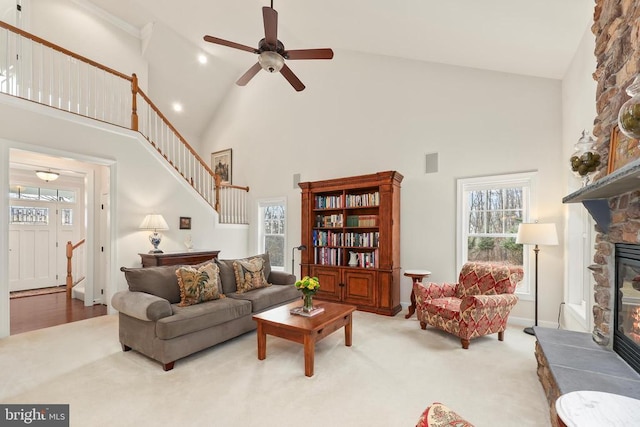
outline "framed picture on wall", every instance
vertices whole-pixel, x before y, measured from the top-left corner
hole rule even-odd
[[[191,229],[191,217],[180,217],[179,228],[182,229]]]
[[[211,169],[217,174],[221,176],[221,182],[224,184],[232,184],[232,149],[225,149],[227,150],[218,151],[211,154]]]
[[[607,172],[609,174],[636,159],[640,158],[640,149],[638,146],[638,140],[633,139],[628,137],[622,133],[617,125],[612,128],[610,137],[609,156]]]

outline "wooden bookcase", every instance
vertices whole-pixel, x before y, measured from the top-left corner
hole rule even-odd
[[[305,182],[298,184],[302,190],[301,205],[301,243],[308,248],[301,252],[301,274],[319,278],[321,287],[315,298],[357,305],[358,309],[392,316],[401,311],[400,300],[400,192],[403,176],[394,170],[365,175],[312,182]],[[352,252],[357,254],[357,265],[351,265]]]

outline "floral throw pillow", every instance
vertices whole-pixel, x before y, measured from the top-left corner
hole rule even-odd
[[[181,267],[176,270],[181,299],[179,306],[187,306],[196,304],[225,297],[220,291],[221,288],[220,283],[219,269],[217,265],[213,263],[208,263],[197,268],[190,266],[185,266]]]
[[[265,277],[264,272],[264,259],[261,257],[256,257],[245,260],[237,260],[233,262],[234,271],[237,285],[237,289],[236,293],[244,293],[252,290],[270,286]]]

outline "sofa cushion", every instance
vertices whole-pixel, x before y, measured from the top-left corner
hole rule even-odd
[[[236,293],[244,293],[252,290],[270,286],[265,277],[264,272],[264,260],[260,257],[255,257],[248,260],[236,260],[233,264],[235,275],[237,288]]]
[[[207,301],[218,299],[225,296],[221,294],[219,270],[218,266],[212,262],[199,267],[183,266],[176,270],[176,274],[180,291],[181,300],[179,306],[185,306],[197,304]]]
[[[254,313],[260,312],[277,305],[280,305],[301,298],[301,292],[296,289],[294,285],[272,285],[272,286],[255,290],[250,292],[242,293],[236,293],[228,294],[228,297],[236,299],[246,300],[251,302],[253,314]]]
[[[122,267],[121,269],[124,273],[130,291],[135,291],[148,293],[165,299],[172,303],[177,303],[181,301],[180,295],[180,291],[176,274],[176,269],[180,266],[162,266],[158,267],[138,268],[130,268]]]
[[[223,298],[185,307],[182,307],[177,304],[172,304],[173,315],[161,319],[156,322],[156,334],[159,339],[167,340],[190,333],[202,330],[234,320],[251,314],[251,304],[247,301],[237,300],[230,298]],[[214,334],[215,330],[210,332]]]
[[[226,294],[237,292],[237,287],[234,268],[233,267],[234,259],[224,260],[216,259],[216,262],[220,270],[220,274],[223,292]],[[263,268],[263,274],[268,283],[270,283],[269,278],[271,271],[270,261],[268,252],[255,256],[264,259]],[[255,257],[248,257],[250,258],[239,259],[243,262]]]

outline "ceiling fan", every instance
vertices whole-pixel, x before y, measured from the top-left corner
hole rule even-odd
[[[305,86],[285,63],[285,60],[333,59],[333,51],[329,48],[292,50],[286,50],[282,42],[277,39],[278,15],[277,11],[273,7],[273,1],[271,1],[271,7],[262,7],[265,35],[265,37],[259,41],[257,49],[252,47],[233,42],[207,35],[204,36],[204,40],[208,42],[246,51],[254,53],[258,55],[258,62],[255,64],[237,80],[236,84],[240,86],[244,86],[262,69],[271,73],[280,72],[296,91],[301,91],[305,89]]]

